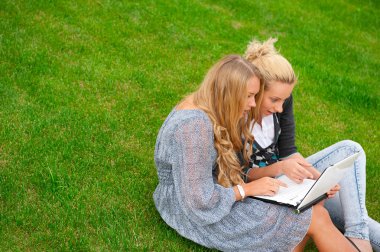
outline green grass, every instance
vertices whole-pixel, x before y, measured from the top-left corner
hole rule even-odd
[[[68,1],[18,1],[2,0],[0,6],[0,249],[6,251],[72,250],[77,251],[131,250],[164,251],[204,251],[208,250],[179,236],[162,221],[155,209],[152,197],[157,181],[153,155],[156,134],[170,109],[186,94],[196,89],[208,68],[223,55],[231,53],[243,53],[248,42],[254,37],[263,40],[271,36],[279,37],[277,47],[291,61],[299,76],[299,83],[295,91],[295,110],[297,122],[297,143],[302,153],[307,156],[340,140],[352,139],[361,143],[367,154],[367,204],[370,215],[380,221],[380,171],[379,71],[380,67],[379,26],[379,3],[375,1],[272,1]]]

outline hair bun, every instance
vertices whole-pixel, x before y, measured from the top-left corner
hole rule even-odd
[[[274,46],[274,43],[277,42],[277,38],[269,38],[268,40],[262,43],[259,41],[255,39],[251,41],[248,45],[245,53],[244,56],[247,60],[251,62],[263,56],[270,54],[277,54],[277,52]]]

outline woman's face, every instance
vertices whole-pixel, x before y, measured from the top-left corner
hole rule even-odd
[[[247,115],[251,108],[256,107],[255,97],[260,90],[260,81],[258,77],[254,76],[248,81],[247,86],[247,98],[243,113],[243,116]]]
[[[260,111],[261,116],[264,117],[270,115],[274,113],[281,113],[283,109],[283,104],[285,100],[286,99],[290,96],[294,87],[294,84],[290,84],[277,81],[274,81],[270,83],[270,84],[264,92],[263,97],[261,104]]]

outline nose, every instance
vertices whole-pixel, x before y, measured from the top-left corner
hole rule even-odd
[[[277,113],[281,113],[283,110],[283,103],[278,103],[277,105],[276,103],[275,109]]]
[[[256,107],[256,102],[254,98],[250,98],[252,99],[249,99],[248,104],[250,108],[255,107]]]

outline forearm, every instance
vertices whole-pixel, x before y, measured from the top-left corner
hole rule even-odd
[[[233,188],[235,195],[235,201],[239,201],[245,198],[245,197],[263,195],[275,195],[278,191],[280,186],[286,186],[286,184],[276,179],[268,177],[264,177],[253,181],[251,182],[235,186]]]
[[[270,165],[263,168],[256,168],[250,169],[247,175],[248,179],[248,181],[251,181],[256,180],[263,177],[275,177],[281,174],[282,174],[282,161],[280,161]]]
[[[298,152],[296,152],[286,157],[281,158],[280,160],[284,160],[290,158],[300,158],[304,159],[304,157]]]

